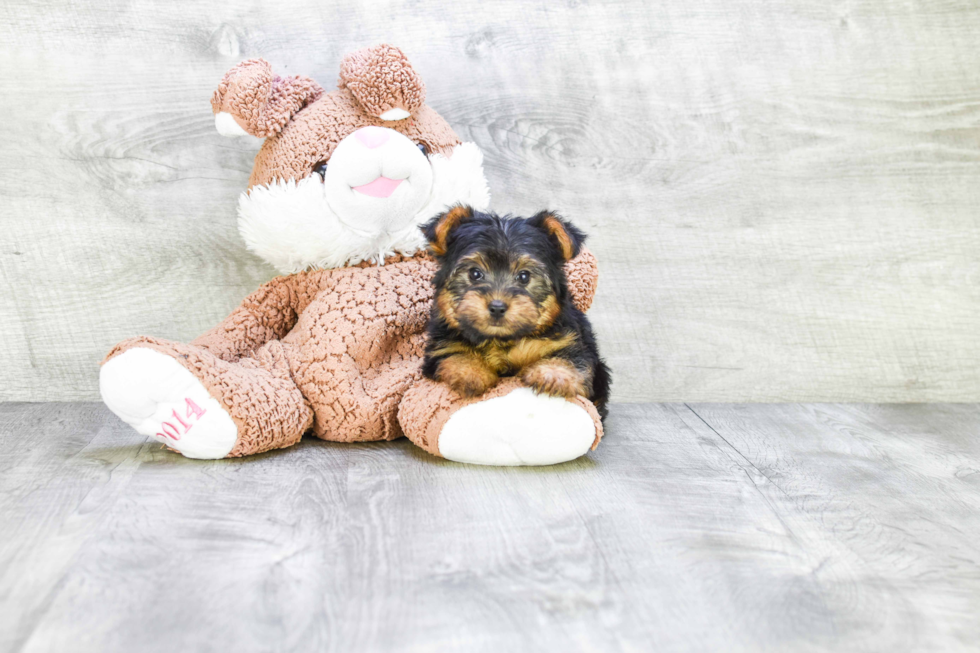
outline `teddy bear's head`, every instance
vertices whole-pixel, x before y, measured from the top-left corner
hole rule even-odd
[[[463,143],[440,115],[425,104],[425,86],[400,49],[385,44],[347,55],[341,65],[338,89],[327,94],[314,80],[303,76],[277,77],[266,60],[256,59],[243,62],[227,73],[211,100],[218,130],[225,135],[251,135],[266,139],[256,158],[248,187],[239,200],[239,228],[248,248],[287,274],[312,267],[337,267],[366,260],[380,261],[395,253],[410,255],[423,250],[426,243],[418,226],[450,205],[462,202],[483,210],[490,202],[482,167],[482,154],[473,143]]]

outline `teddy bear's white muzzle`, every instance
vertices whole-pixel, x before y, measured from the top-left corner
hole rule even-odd
[[[348,228],[365,233],[393,233],[405,228],[429,199],[432,189],[432,170],[428,160],[415,143],[397,131],[383,127],[369,126],[360,129],[347,136],[336,148],[329,161],[324,178],[324,195],[331,209]]]

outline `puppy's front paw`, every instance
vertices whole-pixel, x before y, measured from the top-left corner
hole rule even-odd
[[[539,393],[567,398],[587,395],[584,375],[566,360],[554,358],[542,360],[526,368],[521,375],[523,382]]]
[[[477,356],[465,355],[454,355],[442,360],[435,375],[438,380],[447,384],[458,394],[464,397],[473,397],[481,395],[496,383],[498,378],[495,372],[489,369]]]

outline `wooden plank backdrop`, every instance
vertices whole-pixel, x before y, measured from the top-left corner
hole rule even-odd
[[[592,315],[616,379],[617,401],[980,400],[980,7],[975,0],[852,0],[764,2],[737,0],[435,2],[243,1],[198,2],[6,0],[0,12],[0,400],[95,400],[98,360],[119,339],[143,333],[187,341],[220,319],[274,271],[245,251],[235,229],[235,199],[246,183],[255,149],[216,134],[207,100],[224,72],[242,58],[265,56],[280,73],[306,73],[332,88],[342,54],[380,41],[403,47],[429,85],[429,103],[483,150],[496,209],[526,213],[546,206],[561,210],[588,230],[602,266],[600,291]]]

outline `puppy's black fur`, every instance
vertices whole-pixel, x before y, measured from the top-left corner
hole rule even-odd
[[[470,207],[456,206],[421,227],[440,266],[434,278],[435,294],[429,325],[423,373],[430,378],[445,382],[463,396],[479,396],[496,382],[499,376],[518,376],[538,392],[565,397],[584,395],[595,404],[600,415],[605,418],[611,381],[609,370],[600,357],[591,325],[585,315],[574,306],[568,287],[563,265],[578,254],[586,235],[559,216],[546,210],[530,218],[500,217],[494,214],[475,212]]]

